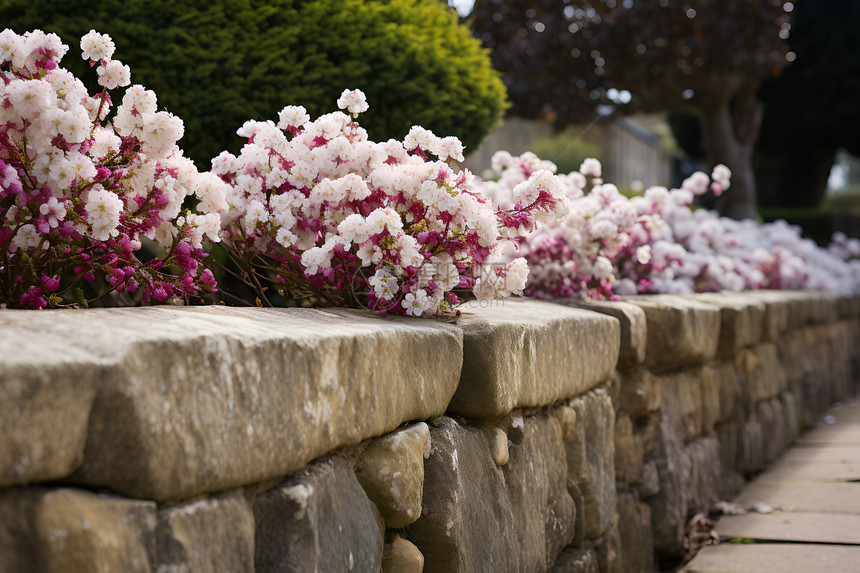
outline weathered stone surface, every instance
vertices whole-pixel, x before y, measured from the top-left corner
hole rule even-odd
[[[788,383],[785,369],[779,358],[777,347],[774,343],[763,343],[752,348],[743,350],[736,356],[735,363],[740,380],[744,400],[747,412],[753,409],[758,402],[772,398],[787,388]]]
[[[253,511],[249,502],[242,492],[238,491],[226,496],[191,502],[163,509],[158,512],[157,545],[157,566],[153,569],[158,572],[182,571],[198,573],[218,573],[228,571],[238,573],[254,573],[254,546],[255,528]]]
[[[785,291],[758,290],[756,291],[748,291],[743,293],[745,297],[760,301],[764,304],[765,309],[762,326],[762,334],[763,340],[774,341],[778,339],[789,327],[790,299],[784,296]]]
[[[650,460],[643,465],[642,475],[640,480],[636,485],[636,491],[638,492],[640,499],[648,499],[659,493],[660,488],[659,474],[657,468],[656,460]]]
[[[256,572],[355,571],[377,571],[381,566],[383,543],[374,516],[373,505],[363,491],[348,463],[343,458],[335,457],[315,462],[299,474],[286,480],[274,488],[257,496],[253,505],[256,526],[254,563]]]
[[[663,418],[672,424],[674,432],[678,433],[681,440],[688,442],[703,433],[705,412],[703,402],[703,368],[696,368],[660,376],[659,386],[661,390],[661,411]]]
[[[494,309],[467,305],[458,323],[463,332],[464,356],[463,368],[459,386],[449,406],[448,412],[471,418],[501,417],[517,407],[539,407],[551,404],[581,393],[607,379],[615,367],[618,358],[620,329],[618,320],[608,316],[580,309],[531,300],[506,300]]]
[[[614,454],[615,476],[616,481],[624,483],[635,483],[641,480],[644,461],[644,449],[641,436],[634,434],[634,424],[628,416],[619,414],[616,421],[614,435]]]
[[[567,489],[567,467],[565,461],[565,445],[563,441],[561,425],[554,416],[538,415],[525,418],[525,436],[522,444],[510,447],[510,459],[503,469],[505,479],[515,515],[524,571],[545,570],[553,564],[559,552],[573,540],[576,507]]]
[[[715,423],[732,420],[736,413],[736,402],[739,402],[742,391],[740,382],[735,365],[732,359],[722,362],[706,366],[703,370],[703,392],[711,397],[707,398],[711,402],[718,400],[719,410]],[[742,412],[737,412],[737,416],[743,416]],[[717,397],[711,394],[716,391]],[[709,418],[712,413],[709,408]],[[706,427],[710,424],[706,423]]]
[[[785,449],[788,443],[786,435],[786,424],[784,411],[781,403],[777,397],[772,399],[760,402],[757,408],[757,415],[762,427],[763,435],[765,438],[763,441],[763,448],[764,460],[766,465],[773,463]]]
[[[759,543],[751,544],[732,544],[728,543],[705,548],[688,564],[682,569],[682,573],[807,573],[817,571],[853,571],[860,560],[860,547],[852,546],[835,546],[804,544],[795,545]]]
[[[555,416],[539,415],[523,419],[523,441],[509,448],[510,460],[500,469],[492,460],[485,432],[447,418],[436,420],[431,431],[431,454],[426,463],[422,517],[408,528],[408,535],[426,558],[426,571],[523,571],[544,570],[553,563],[557,554],[573,538],[574,504],[566,490],[564,456],[561,426]]]
[[[562,299],[553,301],[560,304],[567,304],[615,317],[620,321],[620,343],[619,366],[636,364],[644,362],[646,356],[647,334],[646,316],[643,310],[634,304],[618,301],[585,301],[573,299]]]
[[[717,356],[723,358],[733,357],[741,348],[759,343],[762,339],[766,307],[765,303],[758,299],[749,297],[744,294],[728,292],[706,293],[690,295],[693,300],[718,306],[720,311],[720,330]]]
[[[583,547],[589,549],[593,549],[596,553],[598,564],[598,571],[608,573],[626,573],[623,568],[621,552],[621,540],[618,530],[617,523],[613,522],[604,534],[596,539],[586,541]]]
[[[519,571],[522,567],[521,547],[509,541],[518,537],[515,514],[506,488],[502,470],[493,463],[484,432],[477,428],[460,424],[447,416],[431,422],[431,453],[425,464],[425,474],[422,516],[408,528],[408,537],[419,549],[425,558],[425,571],[447,573],[466,571],[497,570]]]
[[[651,512],[650,507],[647,503],[638,502],[632,493],[619,494],[617,503],[619,536],[621,541],[621,556],[622,570],[626,573],[652,573],[654,569],[654,556],[653,537],[651,527]]]
[[[12,488],[0,492],[0,569],[5,573],[51,573],[119,571],[133,573],[150,573],[155,563],[156,504],[152,502],[136,501],[69,488],[54,489],[34,488]]]
[[[738,470],[739,446],[739,431],[736,423],[732,422],[719,426],[715,431],[719,444],[720,463],[722,475],[718,485],[718,496],[722,499],[727,500],[733,498],[743,485],[744,479]]]
[[[160,500],[176,499],[251,483],[293,472],[330,450],[390,431],[405,421],[441,415],[460,377],[461,332],[453,326],[429,321],[377,317],[368,312],[337,310],[149,307],[134,309],[96,309],[83,312],[48,312],[4,311],[0,316],[0,461],[2,485],[65,476],[80,462],[81,441],[86,437],[83,463],[72,479],[78,483],[103,486],[136,497]],[[31,364],[40,364],[41,375],[22,375]],[[88,396],[96,392],[91,411]]]
[[[421,510],[421,501],[424,479],[424,458],[430,453],[430,435],[428,425],[422,422],[396,431],[379,438],[372,440],[356,464],[356,476],[370,498],[378,508],[388,527],[400,529],[419,518]]]
[[[568,549],[560,554],[556,562],[547,573],[599,573],[597,553],[593,550],[587,549]]]
[[[382,563],[382,569],[383,573],[422,573],[424,568],[424,557],[418,548],[409,541],[399,536],[394,536],[392,542],[385,544]]]
[[[764,468],[764,437],[760,420],[756,415],[752,415],[742,426],[738,435],[738,449],[737,470],[748,477]]]
[[[566,442],[568,478],[577,485],[583,497],[583,506],[577,506],[577,510],[583,514],[584,535],[586,539],[596,538],[605,532],[611,523],[614,514],[615,496],[614,441],[613,435],[615,412],[614,407],[607,393],[601,389],[597,389],[571,401],[569,405],[576,410],[576,429],[573,440]]]
[[[685,366],[702,364],[715,356],[718,347],[720,327],[720,311],[718,307],[680,296],[664,295],[635,296],[623,299],[644,309],[646,316],[648,337],[646,363],[655,371],[670,370]]]
[[[659,383],[660,379],[652,374],[645,368],[641,367],[619,372],[620,390],[618,403],[620,408],[635,418],[660,409],[660,397],[661,393]]]
[[[490,430],[487,435],[488,441],[490,445],[491,454],[496,465],[500,467],[508,463],[509,459],[509,440],[506,432],[500,428],[496,427]]]

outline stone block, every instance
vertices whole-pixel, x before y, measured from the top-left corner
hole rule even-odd
[[[739,445],[739,432],[737,423],[731,422],[717,426],[715,431],[719,444],[720,465],[722,474],[718,486],[718,495],[720,499],[728,500],[733,498],[744,484],[744,478],[738,471]]]
[[[51,489],[33,487],[8,489],[0,492],[0,569],[5,573],[54,573],[119,571],[131,573],[149,573],[154,569],[156,553],[155,539],[156,523],[156,506],[154,502],[124,499],[71,488]]]
[[[786,389],[788,385],[786,370],[781,361],[776,345],[772,343],[764,343],[742,351],[735,358],[735,364],[740,380],[746,411],[748,412],[755,408],[758,402],[778,396],[780,392]]]
[[[737,404],[741,404],[740,398],[742,394],[740,381],[734,361],[728,360],[706,366],[703,371],[703,387],[704,393],[709,395],[709,408],[716,401],[719,406],[716,422],[722,422],[730,420],[735,416],[744,416],[741,411],[736,412]],[[711,394],[716,391],[717,397]],[[709,410],[709,417],[713,414]]]
[[[636,485],[636,490],[640,499],[649,499],[660,492],[660,482],[656,462],[655,460],[650,460],[644,464],[640,481]]]
[[[694,368],[660,376],[659,386],[661,390],[661,416],[673,425],[674,430],[684,442],[688,442],[703,433],[705,413],[703,391],[704,372],[702,368]],[[715,408],[711,404],[710,411],[719,409],[718,403]]]
[[[553,301],[560,304],[567,304],[615,317],[620,321],[620,340],[621,344],[618,365],[623,366],[629,366],[645,362],[647,342],[647,327],[645,314],[643,310],[637,306],[626,302],[593,300],[585,301],[574,299],[562,299]]]
[[[568,479],[575,483],[583,496],[583,506],[577,506],[577,511],[582,512],[584,528],[583,534],[586,539],[593,539],[603,534],[610,525],[614,514],[615,494],[614,443],[613,435],[615,412],[612,402],[606,392],[601,389],[597,389],[571,401],[569,405],[576,410],[576,428],[573,439],[565,444],[567,457]]]
[[[641,480],[644,461],[644,449],[641,436],[634,433],[633,423],[627,415],[619,414],[616,421],[614,435],[614,454],[615,476],[616,481],[629,484],[636,483]]]
[[[153,307],[41,313],[6,311],[0,317],[0,456],[4,484],[59,477],[77,467],[71,482],[105,487],[136,498],[176,500],[278,477],[301,469],[311,460],[336,448],[392,431],[404,422],[442,415],[459,380],[462,350],[460,329],[440,322],[377,317],[368,311],[209,307]],[[38,364],[42,375],[24,376],[25,364]],[[80,464],[81,442],[85,437],[84,458]]]
[[[630,416],[636,418],[658,410],[660,406],[661,389],[659,384],[660,378],[653,375],[645,368],[639,367],[619,372],[620,391],[618,403],[619,409],[626,411]]]
[[[557,553],[572,540],[575,508],[573,501],[566,492],[564,458],[561,425],[555,417],[541,415],[523,418],[523,441],[510,447],[510,460],[500,469],[493,461],[485,431],[443,417],[433,422],[431,429],[431,455],[426,461],[422,517],[408,527],[408,536],[425,557],[425,570],[449,572],[488,570],[499,571],[544,570],[553,563]]]
[[[648,336],[646,362],[653,371],[665,371],[687,366],[703,364],[715,356],[718,348],[720,328],[720,312],[719,307],[680,296],[666,295],[642,295],[634,297],[625,297],[625,301],[636,305],[645,310]]]
[[[791,444],[797,439],[800,430],[799,423],[799,409],[797,404],[797,400],[794,393],[790,392],[785,392],[780,395],[780,400],[783,406],[783,410],[785,417],[785,432],[787,444]]]
[[[784,295],[786,291],[758,290],[743,292],[744,296],[756,300],[761,301],[765,307],[763,320],[762,334],[763,340],[772,341],[779,339],[789,328],[791,305],[790,299]]]
[[[424,457],[430,453],[430,437],[428,425],[422,422],[401,429],[371,441],[358,460],[355,467],[356,475],[368,496],[378,508],[388,528],[402,528],[416,520],[420,516],[424,474]]]
[[[764,436],[761,423],[756,415],[752,415],[741,427],[738,436],[739,441],[738,446],[738,462],[737,467],[738,471],[746,476],[750,476],[755,473],[764,469],[765,465],[764,442]]]
[[[586,391],[607,379],[613,371],[618,360],[620,329],[618,320],[602,314],[534,300],[509,299],[492,308],[482,308],[466,305],[457,324],[463,331],[464,361],[459,386],[448,408],[450,413],[470,418],[500,418],[518,407],[540,407],[558,402]]]
[[[720,311],[720,330],[717,356],[723,359],[733,357],[741,348],[759,343],[762,339],[764,321],[766,310],[765,302],[739,293],[722,292],[720,293],[707,293],[688,295],[694,300],[718,306]]]
[[[596,553],[598,564],[598,571],[608,573],[626,573],[623,568],[621,549],[621,541],[618,529],[617,523],[613,522],[604,534],[596,539],[586,541],[583,547],[587,549],[593,549]]]
[[[655,570],[653,538],[651,523],[651,510],[648,504],[637,501],[632,493],[619,494],[617,503],[618,519],[618,530],[621,542],[621,556],[622,570],[626,573],[651,573]]]
[[[253,507],[256,526],[254,567],[257,573],[278,572],[332,571],[378,571],[381,566],[383,543],[374,514],[374,506],[365,494],[346,460],[340,457],[331,457],[312,463],[304,471],[256,497]]]
[[[545,415],[525,417],[525,434],[523,442],[510,448],[510,458],[507,464],[502,468],[516,519],[518,532],[517,539],[521,547],[522,571],[545,570],[553,564],[561,550],[573,540],[576,508],[567,488],[567,466],[565,462],[565,446],[562,436],[562,429],[557,418]]]
[[[548,573],[599,573],[599,565],[597,555],[595,550],[570,548],[561,553],[553,567],[549,569]]]
[[[153,571],[183,571],[198,573],[218,573],[226,571],[238,573],[254,573],[254,545],[255,529],[253,509],[243,492],[239,491],[225,496],[218,496],[162,509],[158,511],[157,544],[158,564]]]
[[[424,568],[424,557],[416,546],[407,540],[395,535],[392,542],[385,544],[382,563],[382,573],[422,573]]]

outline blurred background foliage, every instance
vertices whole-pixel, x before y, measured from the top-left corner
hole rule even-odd
[[[312,117],[337,110],[336,101],[343,90],[357,88],[366,92],[370,108],[359,121],[376,141],[402,137],[417,123],[442,136],[457,135],[469,150],[476,148],[485,135],[498,123],[507,105],[505,89],[497,72],[492,69],[488,53],[444,2],[413,0],[98,0],[0,0],[0,23],[19,33],[37,28],[58,34],[71,49],[62,63],[96,90],[95,75],[80,57],[79,39],[91,29],[110,34],[117,46],[115,57],[132,67],[132,81],[156,91],[160,106],[184,119],[187,132],[179,145],[202,168],[208,168],[210,159],[225,149],[237,154],[242,143],[235,131],[248,119],[277,119],[277,112],[286,105],[305,105]]]

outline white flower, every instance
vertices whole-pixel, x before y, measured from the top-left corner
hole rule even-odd
[[[22,43],[23,43],[22,38],[10,29],[6,28],[0,34],[0,63],[11,61],[13,54],[20,50]]]
[[[286,130],[290,128],[297,129],[302,128],[310,121],[310,117],[305,107],[301,106],[285,106],[279,113],[279,121],[277,125],[279,129]]]
[[[118,235],[117,227],[123,207],[123,201],[115,194],[105,189],[100,185],[94,185],[89,192],[86,200],[85,207],[92,230],[92,234],[95,239],[101,241],[107,240],[109,237]]]
[[[584,160],[579,169],[579,171],[582,175],[597,178],[601,177],[602,169],[601,163],[596,159],[592,158],[588,158]]]
[[[396,295],[399,290],[399,285],[397,280],[393,275],[390,268],[387,267],[377,270],[374,276],[368,279],[368,284],[372,287],[377,298],[388,300],[392,300]]]
[[[33,224],[24,224],[16,233],[11,242],[13,251],[18,248],[27,249],[40,246],[41,238]]]
[[[51,197],[48,201],[40,206],[39,211],[44,217],[51,228],[56,228],[59,222],[65,218],[67,212],[64,203],[58,201],[57,197]]]
[[[86,60],[92,60],[96,61],[105,60],[110,60],[115,50],[115,45],[110,36],[106,34],[100,34],[93,30],[92,30],[81,38],[80,47],[82,51],[82,58]]]
[[[424,289],[420,289],[415,293],[407,293],[401,305],[405,310],[407,315],[416,316],[421,316],[426,311],[431,308],[431,301]]]
[[[130,67],[122,64],[119,60],[111,60],[97,68],[98,78],[98,84],[110,90],[122,86],[130,85]]]
[[[365,94],[360,90],[353,90],[345,89],[337,101],[337,104],[340,109],[346,109],[352,114],[356,115],[365,111],[370,107],[367,103]]]

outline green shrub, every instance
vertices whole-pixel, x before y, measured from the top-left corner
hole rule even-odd
[[[234,132],[248,119],[276,119],[279,109],[288,104],[304,105],[313,117],[331,110],[344,88],[358,88],[366,92],[371,108],[361,119],[373,140],[403,137],[413,124],[420,124],[440,135],[457,135],[471,151],[500,119],[507,104],[504,87],[487,54],[467,28],[458,24],[456,13],[443,2],[420,0],[183,0],[90,0],[0,0],[0,22],[19,33],[36,28],[59,34],[71,49],[63,63],[80,75],[85,65],[79,56],[79,37],[92,29],[112,35],[117,47],[116,57],[132,67],[132,80],[156,91],[160,105],[184,119],[187,133],[179,145],[202,166],[225,148],[236,153],[242,144]]]

